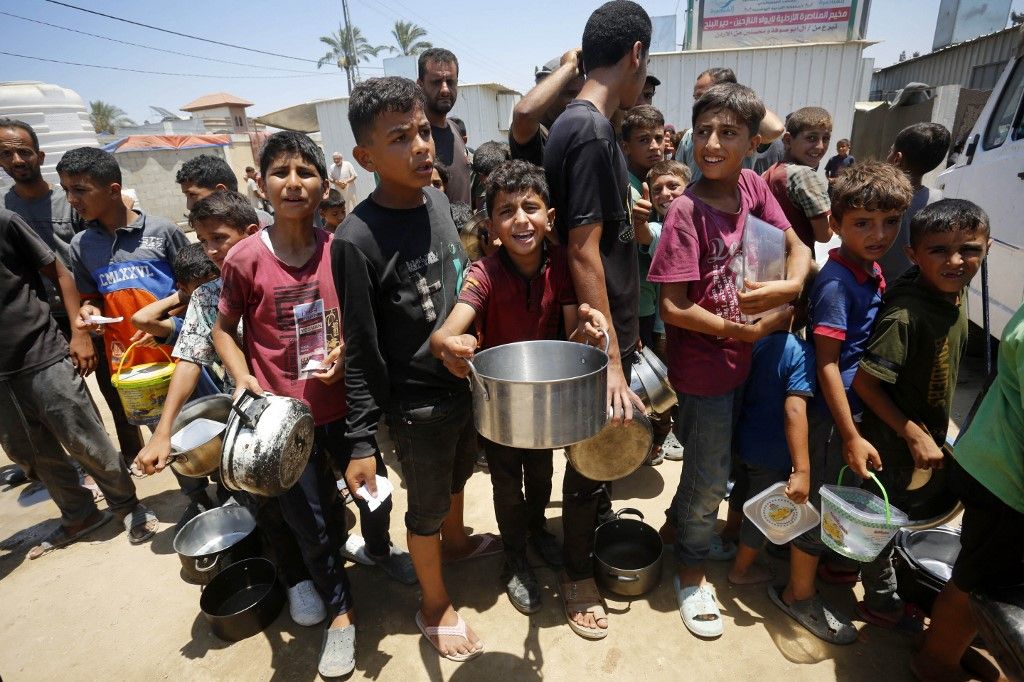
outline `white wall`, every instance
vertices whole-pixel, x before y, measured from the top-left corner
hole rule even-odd
[[[822,106],[833,115],[833,140],[851,136],[855,102],[866,98],[863,50],[870,42],[847,42],[764,48],[697,51],[651,54],[649,70],[663,82],[656,92],[653,104],[662,111],[667,121],[681,131],[691,127],[693,85],[698,75],[710,67],[721,66],[733,68],[739,82],[754,89],[769,108],[782,117],[803,106]]]

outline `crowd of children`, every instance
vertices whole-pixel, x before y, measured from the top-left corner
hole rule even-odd
[[[817,170],[830,145],[832,116],[819,106],[796,109],[782,121],[727,69],[709,69],[698,78],[690,130],[676,136],[643,92],[661,83],[646,73],[652,21],[638,4],[613,0],[591,14],[579,48],[546,65],[515,110],[508,142],[480,144],[471,163],[449,112],[457,90],[458,61],[448,50],[431,49],[419,57],[419,81],[378,77],[355,85],[348,104],[356,164],[377,178],[376,190],[356,206],[315,143],[302,133],[281,132],[268,137],[244,196],[225,161],[205,154],[185,162],[177,176],[197,245],[172,223],[132,208],[122,199],[120,170],[112,154],[88,147],[68,151],[57,166],[62,187],[42,189],[38,140],[25,123],[0,118],[0,163],[16,182],[0,212],[0,309],[12,323],[0,344],[0,445],[29,475],[45,484],[61,513],[61,525],[29,553],[32,559],[73,541],[119,515],[133,544],[153,536],[157,519],[136,497],[128,464],[150,475],[168,467],[173,423],[189,399],[213,393],[269,392],[306,401],[316,424],[312,456],[297,483],[277,499],[247,497],[281,567],[292,618],[302,626],[326,622],[318,669],[325,678],[346,675],[355,667],[357,620],[345,559],[380,568],[391,578],[422,590],[415,623],[440,656],[464,662],[484,651],[484,643],[457,611],[444,584],[447,565],[503,553],[502,583],[513,607],[528,615],[542,608],[540,584],[525,555],[530,546],[561,576],[559,593],[569,628],[587,640],[607,637],[611,622],[593,575],[594,528],[611,514],[610,486],[565,467],[561,542],[547,527],[554,453],[512,448],[477,437],[465,362],[479,350],[517,341],[552,339],[608,344],[608,419],[620,425],[644,407],[628,383],[636,352],[648,346],[664,359],[679,402],[672,412],[653,416],[656,444],[647,463],[686,460],[660,534],[675,556],[674,588],[683,625],[700,638],[718,637],[725,624],[706,570],[708,560],[733,560],[727,579],[733,585],[767,584],[771,602],[813,634],[836,645],[857,641],[851,617],[822,600],[815,580],[864,581],[859,618],[882,627],[922,627],[921,614],[898,596],[890,545],[871,562],[850,566],[828,555],[816,527],[789,543],[789,578],[780,586],[757,558],[767,538],[738,511],[745,500],[781,482],[791,501],[819,505],[819,488],[847,467],[868,486],[877,477],[898,508],[916,471],[945,467],[965,507],[961,553],[912,666],[921,680],[961,674],[975,630],[968,612],[968,592],[1021,582],[1024,470],[1020,346],[1022,311],[1007,324],[996,382],[954,454],[944,452],[952,398],[967,337],[966,294],[990,246],[988,218],[969,200],[944,200],[920,180],[946,156],[950,133],[934,123],[911,126],[897,136],[887,161],[855,161],[844,139],[820,176]],[[161,417],[144,447],[122,439],[120,455],[104,430],[82,380],[102,362],[110,367],[177,358]],[[406,552],[391,542],[391,499],[373,508],[356,493],[361,535],[348,534],[335,510],[339,489],[376,491],[388,474],[378,436],[386,423],[408,494]],[[756,219],[776,229],[785,247],[785,275],[769,282],[737,278],[745,230]],[[481,448],[491,477],[497,534],[468,534],[463,522],[464,488]],[[215,480],[178,478],[189,503],[180,523],[225,501],[230,493]],[[65,450],[106,498],[110,512],[100,511]],[[42,200],[61,210],[42,228],[29,206]],[[813,261],[814,246],[839,238],[820,271]],[[472,263],[459,230],[475,220]],[[716,533],[719,507],[730,496],[729,522]],[[462,201],[449,203],[451,184]]]

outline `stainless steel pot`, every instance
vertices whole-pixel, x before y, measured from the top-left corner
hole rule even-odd
[[[260,541],[255,519],[250,511],[238,504],[230,504],[206,511],[191,519],[175,536],[173,547],[182,564],[182,576],[188,582],[207,585],[221,570],[242,559],[260,556]]]
[[[600,525],[595,532],[594,554],[595,576],[599,585],[612,592],[627,597],[639,596],[654,588],[660,580],[662,564],[663,544],[658,532],[651,526],[643,522],[643,514],[636,509],[626,508],[616,513],[616,518]],[[638,519],[622,519],[624,515],[635,515]]]
[[[168,458],[171,467],[180,474],[191,477],[204,477],[216,471],[220,465],[224,432],[221,433],[191,450],[173,452]],[[197,419],[202,418],[223,423],[227,422],[231,412],[232,397],[226,395],[211,395],[191,401],[184,405],[172,425],[172,433],[176,433]]]
[[[314,424],[310,408],[300,400],[269,394],[259,396],[246,389],[231,406],[232,412],[225,428],[220,468],[222,482],[229,490],[244,491],[260,496],[271,497],[284,493],[299,479],[313,449]]]
[[[895,570],[899,595],[906,601],[916,605],[926,613],[930,613],[935,600],[952,576],[952,571],[960,550],[960,530],[948,528],[934,528],[923,530],[902,530],[897,534],[894,546]]]
[[[641,466],[653,448],[653,429],[649,417],[638,411],[634,411],[632,421],[621,425],[614,425],[607,421],[600,431],[592,437],[568,447],[566,453],[569,462],[577,472],[594,481],[611,481],[618,480],[632,473]]]
[[[676,394],[669,381],[667,368],[650,347],[643,347],[634,357],[630,386],[631,390],[638,395],[650,411],[657,414],[663,414],[669,411],[678,401]]]
[[[566,341],[540,340],[506,344],[482,351],[470,361],[475,426],[481,435],[494,442],[511,447],[534,449],[560,448],[586,439],[598,433],[606,421],[607,339],[604,352],[588,345]]]

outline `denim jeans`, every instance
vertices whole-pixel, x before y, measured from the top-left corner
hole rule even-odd
[[[678,564],[689,567],[701,565],[707,557],[719,507],[726,493],[732,458],[732,434],[742,397],[742,387],[716,396],[699,396],[680,393],[675,429],[676,435],[686,453],[680,481],[670,507],[669,519],[677,528],[674,550]]]
[[[0,381],[0,444],[11,459],[44,484],[61,513],[63,524],[70,525],[82,522],[97,510],[91,493],[81,486],[77,470],[65,453],[65,449],[95,481],[105,496],[109,508],[122,517],[138,504],[135,487],[127,468],[105,430],[83,380],[67,357],[43,369],[20,374]]]
[[[553,454],[551,450],[535,450],[509,447],[481,438],[486,455],[493,489],[493,501],[496,520],[506,553],[520,556],[525,554],[528,535],[545,529],[545,510],[551,498],[553,469]]]
[[[405,516],[407,530],[415,535],[430,536],[438,533],[449,511],[451,495],[461,493],[473,469],[477,453],[478,441],[472,415],[471,394],[467,392],[443,395],[434,401],[401,403],[388,413],[387,422],[401,464],[408,495],[408,509]]]

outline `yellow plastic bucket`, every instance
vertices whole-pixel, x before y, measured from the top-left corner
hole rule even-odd
[[[111,378],[111,383],[117,391],[128,420],[130,424],[151,426],[158,423],[168,391],[175,364],[163,349],[158,346],[167,359],[167,363],[161,362],[147,363],[134,366],[124,370],[123,365],[128,356],[139,342],[135,342],[128,347],[122,356],[117,371]]]

